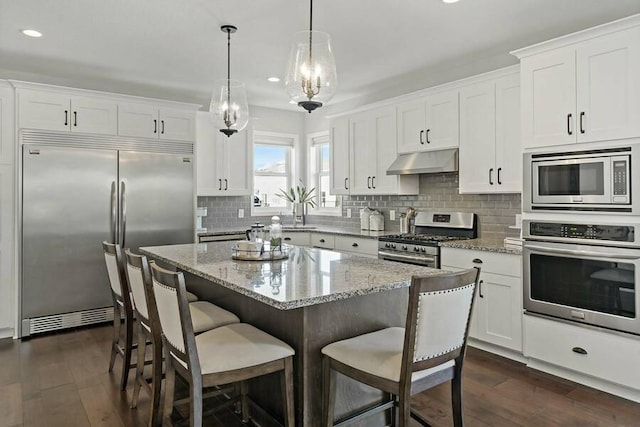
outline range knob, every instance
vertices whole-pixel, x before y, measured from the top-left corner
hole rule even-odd
[[[389,243],[385,243],[385,248],[390,248],[390,244]]]
[[[403,245],[402,248],[403,250],[407,250],[407,248],[408,250],[407,245]]]
[[[421,252],[425,253],[426,251],[426,249],[425,248],[421,248]]]
[[[394,249],[396,249],[396,244],[391,244],[391,247]]]
[[[414,251],[417,252],[421,251],[420,250],[420,248],[416,247],[414,247]]]

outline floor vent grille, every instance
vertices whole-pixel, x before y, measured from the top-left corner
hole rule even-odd
[[[41,333],[62,329],[70,328],[110,321],[113,320],[114,312],[113,306],[85,311],[77,312],[33,318],[29,319],[29,331],[31,335]]]

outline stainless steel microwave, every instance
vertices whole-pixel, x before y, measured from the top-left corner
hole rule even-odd
[[[640,187],[637,183],[638,177],[633,176],[632,164],[634,155],[640,145],[634,144],[623,147],[595,150],[558,153],[527,153],[524,158],[525,166],[523,209],[528,212],[565,210],[605,212],[639,213],[638,198],[633,192],[640,192]]]

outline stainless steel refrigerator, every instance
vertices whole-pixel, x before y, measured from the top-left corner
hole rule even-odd
[[[133,249],[144,246],[194,242],[193,145],[188,143],[136,140],[107,137],[64,135],[30,131],[24,131],[21,137],[22,145],[21,302],[22,336],[109,320],[113,315],[112,301],[101,243],[105,240]]]

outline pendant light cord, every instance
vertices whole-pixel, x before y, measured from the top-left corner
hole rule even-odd
[[[227,74],[227,93],[228,109],[227,111],[229,112],[231,107],[230,100],[230,36],[231,32],[229,28],[227,31],[227,41],[228,53]]]
[[[311,100],[313,96],[313,90],[311,89],[312,81],[312,30],[313,8],[313,0],[310,0],[310,10],[309,33],[309,70],[307,94],[308,99]]]

